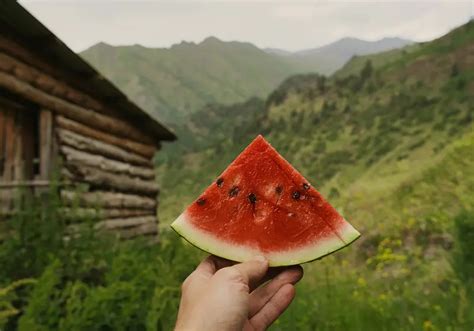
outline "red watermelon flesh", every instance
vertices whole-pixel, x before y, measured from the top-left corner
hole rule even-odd
[[[197,199],[171,224],[172,228],[192,244],[212,254],[236,261],[245,261],[256,255],[265,255],[271,266],[293,265],[314,260],[340,249],[357,239],[360,235],[321,195],[318,191],[271,146],[262,136],[258,136]]]

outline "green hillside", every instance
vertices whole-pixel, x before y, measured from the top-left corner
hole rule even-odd
[[[275,330],[470,330],[474,325],[474,320],[469,308],[474,302],[473,276],[474,264],[468,262],[474,242],[474,57],[474,21],[439,39],[404,50],[353,59],[335,76],[327,78],[315,74],[294,76],[286,80],[264,100],[254,99],[232,106],[214,106],[201,109],[187,125],[196,142],[188,151],[158,157],[158,171],[162,187],[160,212],[161,227],[166,231],[167,225],[210,183],[256,134],[261,133],[320,190],[362,234],[362,238],[344,252],[306,266],[304,279],[295,302],[285,316],[274,326]],[[203,120],[208,113],[210,121]]]
[[[385,38],[375,41],[368,41],[355,38],[343,38],[327,45],[313,49],[301,51],[295,53],[287,54],[287,58],[292,62],[305,68],[311,68],[310,72],[315,72],[321,74],[328,75],[332,74],[346,64],[352,57],[357,56],[363,57],[369,54],[377,54],[381,52],[403,49],[414,43],[411,41],[399,38]]]
[[[205,187],[257,133],[263,133],[279,151],[326,193],[356,189],[361,178],[372,178],[376,175],[384,178],[380,191],[391,183],[396,186],[406,177],[430,165],[439,157],[446,146],[470,130],[472,121],[473,75],[473,61],[470,55],[473,45],[473,28],[471,23],[438,40],[421,46],[378,67],[367,61],[359,73],[341,78],[327,78],[316,75],[293,76],[281,84],[268,98],[265,102],[254,99],[239,105],[220,107],[215,105],[196,112],[194,119],[187,124],[188,132],[196,144],[187,152],[171,156],[166,153],[159,155],[159,176],[163,176],[161,213],[163,222],[167,223]],[[181,146],[169,146],[177,150]]]
[[[211,37],[198,44],[184,42],[173,46],[169,49],[147,48],[140,46],[113,47],[103,43],[94,46],[85,51],[81,55],[121,88],[144,109],[157,113],[164,122],[171,125],[182,123],[188,115],[207,104],[216,102],[227,104],[243,101],[253,96],[265,96],[285,78],[298,70],[284,59],[267,53],[248,43],[232,42],[223,42],[215,38]]]
[[[184,42],[168,48],[147,48],[138,45],[115,47],[100,42],[80,54],[128,94],[132,100],[148,111],[158,114],[160,119],[175,129],[180,136],[186,135],[186,125],[188,116],[206,105],[211,103],[228,104],[243,102],[250,97],[265,97],[283,80],[293,74],[311,72],[330,73],[339,68],[354,54],[367,54],[407,45],[408,41],[395,38],[371,42],[350,38],[346,38],[320,48],[300,52],[284,54],[269,50],[264,51],[249,43],[237,42],[225,42],[210,36],[199,44]]]
[[[354,56],[346,63],[334,73],[333,77],[341,78],[346,77],[350,75],[356,75],[360,73],[364,66],[366,62],[370,60],[373,67],[375,68],[379,68],[387,64],[398,60],[403,57],[407,54],[415,51],[422,47],[422,44],[413,44],[413,45],[374,54],[365,55],[361,56]]]

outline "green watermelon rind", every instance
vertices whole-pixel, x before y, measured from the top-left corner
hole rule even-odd
[[[360,237],[360,233],[355,229],[348,222],[344,222],[344,227],[338,229],[338,235],[335,234],[333,238],[320,240],[303,248],[279,252],[264,254],[272,267],[295,265],[309,262],[320,259],[337,251],[349,245]],[[208,253],[230,260],[240,262],[247,261],[258,255],[263,255],[258,249],[252,249],[244,245],[231,244],[218,239],[211,235],[193,226],[184,211],[171,225],[172,229],[192,245]]]

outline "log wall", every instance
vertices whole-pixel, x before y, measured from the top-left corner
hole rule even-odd
[[[84,191],[65,189],[61,189],[61,197],[66,206],[64,213],[65,217],[73,223],[89,218],[98,219],[97,230],[114,231],[123,238],[128,238],[144,235],[153,235],[157,233],[157,199],[158,191],[155,179],[155,171],[151,160],[134,152],[102,140],[92,132],[84,131],[80,134],[67,129],[59,123],[67,118],[57,115],[55,132],[62,161],[61,172],[63,180],[72,183],[82,183],[88,189]]]
[[[39,118],[39,147],[48,146],[48,153],[42,153],[40,159],[41,179],[48,179],[53,171],[58,171],[62,182],[68,184],[60,187],[60,194],[65,206],[62,211],[66,219],[73,223],[89,218],[98,219],[97,230],[116,231],[123,239],[144,235],[155,235],[157,231],[157,201],[158,191],[152,159],[159,146],[159,142],[155,142],[138,128],[125,121],[108,106],[61,80],[61,73],[52,76],[56,69],[50,63],[44,64],[27,50],[0,36],[0,88],[33,104],[45,111]]]

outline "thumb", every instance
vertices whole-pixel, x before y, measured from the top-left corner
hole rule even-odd
[[[265,257],[261,256],[257,256],[251,260],[230,267],[235,269],[243,276],[245,281],[249,285],[250,291],[259,286],[266,273],[268,269],[268,262]]]

